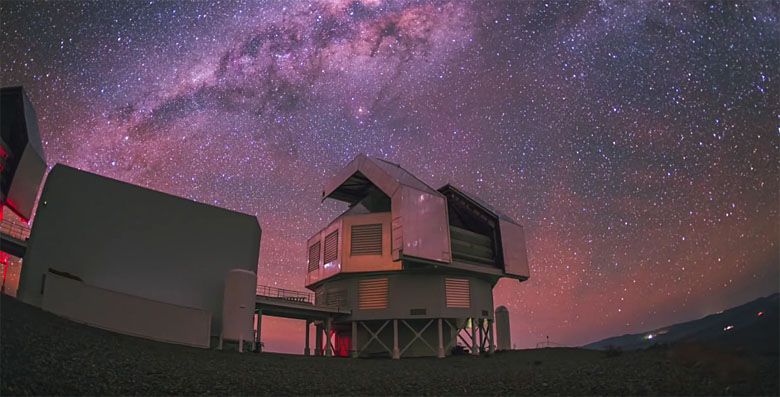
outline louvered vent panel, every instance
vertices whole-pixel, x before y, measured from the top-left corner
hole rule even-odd
[[[326,264],[336,260],[338,257],[338,229],[325,237],[324,246],[323,263]]]
[[[387,308],[388,296],[388,282],[387,278],[377,279],[361,280],[359,283],[359,309],[383,309]]]
[[[461,279],[445,278],[445,285],[446,301],[447,307],[456,308],[470,308],[470,284],[468,279]]]
[[[333,307],[342,307],[346,306],[347,296],[346,290],[342,289],[338,289],[336,290],[329,290],[325,295],[324,301],[326,306]]]
[[[353,225],[351,228],[351,256],[362,255],[382,255],[382,223],[376,224]]]
[[[308,271],[311,272],[318,269],[319,264],[320,249],[321,245],[319,241],[309,247],[308,258]]]

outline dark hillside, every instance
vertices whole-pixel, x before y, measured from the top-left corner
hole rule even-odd
[[[592,349],[620,348],[624,350],[642,349],[659,344],[677,344],[696,345],[775,356],[778,356],[780,340],[780,294],[776,293],[700,319],[677,324],[638,334],[630,334],[609,338],[583,346]]]

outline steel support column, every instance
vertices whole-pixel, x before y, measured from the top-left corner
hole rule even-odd
[[[477,326],[475,318],[471,318],[471,349],[470,353],[473,355],[478,355],[478,345],[476,331],[476,326]]]
[[[255,325],[257,330],[256,333],[255,349],[258,351],[262,351],[262,346],[263,348],[261,335],[262,317],[262,309],[259,310],[257,310],[256,324]]]
[[[400,353],[398,341],[398,320],[394,318],[393,323],[393,343],[392,358],[395,359],[400,359]]]
[[[492,355],[495,353],[494,335],[493,324],[493,320],[488,319],[488,336],[489,350],[489,354]]]
[[[332,321],[330,317],[329,316],[326,320],[325,329],[325,334],[326,338],[325,340],[326,344],[325,349],[325,356],[328,357],[332,357],[333,353],[331,341],[331,332],[332,328],[331,326]]]
[[[305,329],[305,342],[304,355],[309,357],[310,353],[310,320],[306,320],[305,323],[306,324]]]
[[[444,358],[445,356],[444,346],[443,341],[443,328],[442,319],[440,318],[437,320],[438,324],[438,350],[437,357],[440,358]]]
[[[322,342],[322,334],[323,332],[322,327],[323,329],[322,324],[316,324],[315,327],[315,356],[319,356],[323,355]]]
[[[480,317],[479,322],[478,330],[479,336],[479,343],[477,346],[477,353],[478,351],[480,355],[481,354],[485,351],[485,334],[484,321]]]
[[[357,358],[358,356],[358,343],[357,322],[353,320],[351,324],[352,328],[351,345],[351,352],[352,358]]]

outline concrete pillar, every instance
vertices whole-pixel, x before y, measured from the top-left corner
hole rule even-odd
[[[495,353],[495,348],[493,330],[493,320],[488,320],[488,336],[489,350],[489,354],[492,355]]]
[[[395,359],[400,359],[400,353],[398,339],[398,320],[394,318],[393,323],[393,343],[392,358]]]
[[[332,351],[331,336],[331,324],[332,320],[329,316],[326,320],[325,329],[325,356],[328,357],[332,357],[333,353]]]
[[[321,324],[317,324],[316,326],[315,324],[315,356],[320,356],[323,354],[322,343],[322,326]]]
[[[471,319],[471,338],[472,344],[470,353],[473,355],[478,355],[478,344],[476,332],[476,319],[472,318]]]
[[[443,341],[443,322],[441,318],[440,318],[436,321],[438,321],[438,352],[437,357],[440,358],[444,358],[445,356],[444,346]]]
[[[305,323],[305,342],[304,355],[309,357],[310,353],[310,320],[306,320]]]
[[[351,354],[352,358],[357,358],[359,353],[358,340],[357,326],[357,322],[356,321],[352,321],[351,338]]]

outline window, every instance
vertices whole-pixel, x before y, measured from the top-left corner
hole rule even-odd
[[[323,263],[327,264],[334,261],[338,258],[338,229],[325,237],[324,244]]]
[[[382,223],[378,224],[373,224],[355,225],[351,226],[351,246],[350,255],[352,256],[363,255],[382,255]]]
[[[311,272],[317,270],[319,267],[320,247],[322,246],[318,240],[317,242],[309,247],[308,258],[308,271]]]

